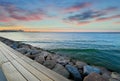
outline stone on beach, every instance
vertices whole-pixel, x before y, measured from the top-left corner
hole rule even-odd
[[[41,64],[43,64],[45,60],[44,57],[40,56],[39,56],[35,58],[35,62],[36,61]]]
[[[83,81],[108,81],[108,80],[104,78],[100,75],[96,73],[90,73],[89,75],[85,77]]]
[[[11,43],[13,44],[9,46],[13,48],[13,49],[17,49],[19,45],[19,43],[17,42],[13,42],[15,43]]]
[[[67,65],[65,66],[66,68],[71,74],[74,78],[74,81],[82,81],[82,79],[81,75],[76,67],[75,67],[71,65]]]
[[[56,61],[54,60],[47,60],[42,64],[45,66],[49,68],[49,69],[53,69],[55,67],[56,63]]]
[[[27,54],[30,54],[31,55],[40,53],[40,51],[38,50],[27,50]]]
[[[110,78],[109,81],[120,81],[120,80],[114,79],[115,78]]]
[[[27,50],[29,49],[23,48],[20,48],[16,49],[16,50],[23,54],[27,53]]]
[[[120,74],[115,72],[112,72],[111,77],[120,81]]]
[[[76,64],[75,65],[80,69],[87,65],[85,62],[80,61],[76,61]]]
[[[66,57],[59,57],[57,60],[57,62],[63,65],[65,65],[69,63],[70,61],[70,59]]]
[[[102,67],[98,66],[100,67],[96,67],[100,69],[101,73],[102,76],[107,79],[111,78],[111,72],[106,69],[107,68]]]
[[[69,78],[70,73],[67,71],[65,67],[60,64],[56,64],[54,68],[52,70],[62,75],[67,78]]]
[[[87,75],[93,72],[100,74],[99,73],[101,72],[99,68],[93,66],[87,65],[83,67],[83,70],[84,74],[88,74]]]

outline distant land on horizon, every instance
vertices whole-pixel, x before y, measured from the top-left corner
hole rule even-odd
[[[113,32],[112,31],[108,32],[110,31],[105,31],[93,32],[94,31],[88,32],[75,32],[77,31],[73,32],[49,32],[45,31],[47,32],[35,31],[30,31],[18,30],[0,30],[0,32],[27,32],[36,33],[34,32],[38,33],[41,32],[42,33],[120,33],[120,32],[117,32],[113,31]]]
[[[24,32],[24,30],[0,30],[0,32]]]

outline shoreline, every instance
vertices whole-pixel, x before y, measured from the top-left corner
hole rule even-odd
[[[58,73],[67,78],[72,80],[73,81],[96,81],[95,79],[99,79],[97,81],[120,81],[120,74],[116,72],[111,71],[103,67],[90,65],[84,62],[73,59],[65,56],[59,55],[53,52],[47,50],[41,49],[43,48],[34,47],[28,44],[26,44],[16,41],[11,40],[6,38],[0,37],[0,41],[1,41],[14,49],[20,52],[24,55],[36,61],[50,69]],[[94,77],[96,76],[97,78]]]

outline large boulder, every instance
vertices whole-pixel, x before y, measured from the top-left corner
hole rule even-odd
[[[111,77],[120,81],[120,74],[115,72],[112,72]]]
[[[104,78],[109,79],[111,78],[111,72],[106,69],[107,68],[101,67],[99,65],[98,69],[99,68],[101,72],[101,74]]]
[[[85,77],[83,81],[108,81],[108,80],[104,78],[100,75],[96,73],[90,73],[89,75]]]
[[[50,53],[46,51],[42,51],[38,54],[44,57],[46,61],[47,56],[51,54]],[[48,60],[50,60],[49,58]]]
[[[37,54],[41,52],[38,50],[27,50],[27,54],[28,54],[32,55]]]
[[[20,45],[19,43],[19,48],[25,48],[30,49],[30,45],[25,44],[21,43]]]
[[[87,75],[93,72],[100,74],[99,73],[101,72],[99,68],[93,66],[87,65],[83,67],[83,71],[85,75]]]
[[[56,63],[56,61],[54,60],[47,60],[42,64],[45,66],[51,69],[53,69],[55,67]]]
[[[110,78],[109,81],[120,81],[120,80],[114,79],[115,78]]]
[[[35,62],[36,61],[41,64],[43,64],[45,60],[44,57],[40,56],[39,56],[35,58]]]
[[[21,53],[23,54],[28,53],[26,52],[30,49],[24,48],[17,48],[16,50]]]
[[[59,57],[57,60],[57,63],[64,65],[68,64],[70,61],[70,59],[66,57],[61,57],[63,56]]]
[[[68,78],[69,78],[70,73],[68,72],[64,66],[60,64],[56,64],[54,68],[52,70],[58,73],[59,74],[60,74],[65,77]]]
[[[53,55],[52,54],[48,54],[46,58],[46,60],[53,60]]]
[[[12,47],[13,49],[17,49],[19,45],[19,42],[14,42],[9,46]]]
[[[80,69],[81,69],[85,66],[88,65],[84,62],[78,61],[77,60],[75,65]]]
[[[65,66],[66,68],[71,74],[74,78],[74,81],[82,81],[82,79],[81,75],[76,67],[73,66],[68,64],[68,65]]]

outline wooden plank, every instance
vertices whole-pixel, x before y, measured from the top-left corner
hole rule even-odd
[[[19,58],[20,59],[16,59],[21,65],[34,75],[42,81],[54,81],[48,77],[41,72],[40,72],[30,65],[21,59]]]
[[[55,81],[71,81],[61,75],[51,70],[40,64],[36,62],[31,62],[30,64],[37,69],[42,72],[47,76],[51,78]]]
[[[2,51],[3,49],[5,56],[6,54],[6,58],[7,56],[9,60],[12,61],[11,58],[13,58],[17,60],[17,61],[21,63],[22,66],[23,64],[24,68],[25,68],[31,72],[32,73],[38,78],[42,81],[53,81],[53,80],[49,78],[34,68],[25,62],[21,59],[16,57],[15,54],[14,54],[10,51],[6,49],[5,51],[5,48],[2,48]],[[6,53],[5,54],[5,52],[6,52]],[[10,58],[9,59],[9,57],[10,57]]]
[[[0,49],[0,50],[5,57],[10,61],[14,60],[13,57],[10,56],[9,53],[6,52],[3,48],[2,46]]]
[[[27,61],[28,62],[32,62],[33,60],[29,58],[17,51],[16,51],[3,43],[1,44],[7,48],[6,50],[8,50],[14,53],[14,54],[22,59]]]
[[[15,66],[17,70],[29,81],[41,81],[38,79],[28,71],[22,66],[17,62],[14,60],[15,61],[11,61],[14,66],[14,68]]]
[[[35,75],[37,75],[35,76],[40,78],[38,79],[42,79],[42,81],[50,81],[52,80],[57,81],[70,81],[59,74],[55,72],[54,72],[51,70],[38,63],[23,55],[23,56],[19,58],[15,58],[22,66]],[[15,55],[19,57],[18,55],[20,55],[22,54],[18,52],[9,47],[4,44],[5,50],[6,48],[8,53],[9,52],[11,56],[15,57],[13,56]],[[43,78],[38,77],[41,76],[41,75],[45,77],[49,78],[47,79]],[[33,73],[32,71],[35,69],[35,70]],[[39,70],[40,73],[38,73]],[[48,79],[49,79],[51,80],[49,80]]]
[[[15,50],[1,42],[0,41],[0,46],[1,44],[4,49],[5,47],[5,50],[8,50],[14,53],[15,54],[14,52]],[[25,55],[21,54],[17,54],[18,57],[23,57]],[[18,53],[19,53],[19,52],[18,51]]]
[[[8,81],[27,81],[16,69],[10,62],[6,62],[8,63],[4,63],[2,66],[2,69]]]
[[[4,56],[2,52],[0,50],[0,67],[3,63],[8,62],[8,59]]]

